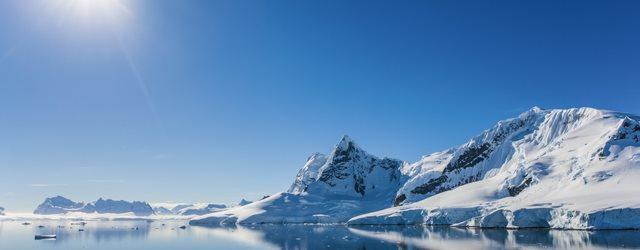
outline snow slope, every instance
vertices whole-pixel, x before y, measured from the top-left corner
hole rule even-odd
[[[502,121],[460,147],[427,156],[420,161],[403,168],[403,173],[411,177],[397,192],[395,202],[398,206],[351,218],[349,224],[438,224],[460,226],[524,228],[529,227],[542,227],[584,229],[609,229],[640,228],[640,186],[636,183],[640,176],[640,125],[638,116],[589,108],[545,110],[534,108],[516,118]]]
[[[219,211],[229,208],[226,204],[204,203],[196,203],[192,204],[188,203],[152,203],[151,205],[153,209],[155,214],[160,215],[182,215],[186,216],[201,215]],[[248,202],[243,199],[241,202]]]
[[[119,200],[106,199],[100,198],[96,201],[89,203],[79,202],[75,202],[61,196],[55,196],[57,197],[46,198],[44,202],[39,205],[34,212],[34,214],[48,215],[55,214],[64,214],[77,212],[82,213],[97,213],[102,214],[111,213],[115,214],[132,213],[137,216],[146,216],[154,214],[153,208],[146,202],[135,201],[131,202]]]
[[[391,206],[397,190],[405,180],[400,170],[403,164],[401,161],[387,158],[380,158],[370,155],[360,148],[348,137],[344,136],[337,144],[329,155],[315,154],[308,158],[307,162],[299,172],[294,182],[287,192],[275,194],[259,201],[193,219],[190,224],[229,224],[238,223],[242,224],[261,223],[325,223],[344,222],[354,215],[372,211]]]
[[[224,210],[227,209],[227,206],[223,204],[195,204],[191,206],[184,208],[176,212],[178,213],[176,214],[188,216],[189,215],[202,215],[211,213]]]

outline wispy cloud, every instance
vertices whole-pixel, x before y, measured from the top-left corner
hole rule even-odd
[[[91,180],[87,180],[87,182],[96,183],[123,183],[126,181],[122,179],[89,179]]]
[[[34,184],[29,184],[30,187],[35,187],[39,188],[44,187],[53,187],[70,186],[67,184],[53,184],[37,183],[32,183]]]

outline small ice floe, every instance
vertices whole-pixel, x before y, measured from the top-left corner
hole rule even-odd
[[[55,235],[35,235],[34,239],[37,240],[54,240],[58,237]]]

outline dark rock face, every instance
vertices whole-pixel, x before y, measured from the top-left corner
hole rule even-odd
[[[324,195],[337,195],[343,197],[364,198],[370,195],[384,199],[388,198],[389,205],[391,204],[395,193],[401,184],[403,176],[399,169],[403,166],[403,161],[387,158],[379,158],[369,154],[365,151],[357,146],[358,145],[345,135],[336,145],[330,154],[326,156],[311,158],[307,160],[307,164],[299,172],[292,186],[289,190],[293,192],[300,192]]]
[[[436,190],[437,188],[448,180],[448,177],[445,175],[441,175],[440,177],[433,179],[432,179],[426,183],[419,186],[412,190],[411,192],[415,194],[426,194],[431,192],[438,193],[447,190]]]
[[[324,169],[320,176],[318,180],[326,183],[332,186],[336,186],[331,180],[338,179],[345,179],[350,176],[349,169],[349,162],[355,161],[359,161],[362,159],[359,155],[360,151],[355,145],[352,141],[347,141],[347,148],[336,148],[330,163],[331,167]]]
[[[366,187],[365,188],[363,177],[361,176],[354,176],[354,190],[358,193],[364,196]]]
[[[398,196],[394,199],[394,206],[399,206],[402,202],[406,200],[406,198],[407,198],[405,194],[402,194]]]
[[[411,194],[428,195],[433,195],[450,190],[459,186],[480,180],[490,166],[477,167],[492,156],[494,152],[510,138],[515,137],[521,137],[533,131],[528,127],[537,122],[536,117],[538,111],[532,111],[530,114],[513,119],[502,121],[491,129],[484,132],[467,144],[457,149],[457,153],[447,164],[442,171],[441,175],[435,178],[425,180],[426,182],[409,191]]]
[[[516,196],[532,184],[532,177],[526,177],[519,185],[510,187],[507,188],[508,191],[510,196]]]
[[[444,172],[452,172],[455,170],[467,168],[472,167],[481,162],[486,158],[487,158],[492,151],[492,146],[488,143],[484,143],[479,146],[470,147],[463,153],[458,157],[458,159],[449,163],[444,170]]]

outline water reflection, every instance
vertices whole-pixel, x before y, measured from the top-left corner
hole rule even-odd
[[[585,231],[536,229],[518,230],[490,229],[476,229],[441,227],[413,226],[360,226],[354,227],[336,226],[300,225],[256,225],[258,226],[209,227],[205,230],[225,231],[230,234],[236,234],[235,239],[240,240],[251,239],[251,241],[283,249],[318,249],[327,248],[350,249],[504,249],[537,248],[576,249],[640,248],[640,231],[631,230]]]
[[[339,225],[266,225],[219,227],[206,227],[196,226],[179,229],[187,221],[92,221],[85,225],[71,225],[71,222],[57,221],[44,221],[25,226],[17,222],[0,222],[0,249],[40,249],[44,246],[55,249],[229,249],[466,249],[502,249],[541,248],[575,249],[640,248],[640,231],[586,231],[536,230],[506,230],[490,229],[486,230],[443,227],[405,226],[366,226],[350,227]],[[45,242],[34,240],[34,234],[58,234],[58,240]]]
[[[242,228],[247,231],[258,232],[262,235],[260,240],[266,245],[275,246],[280,249],[396,249],[394,242],[385,242],[354,234],[345,226],[335,225],[331,226],[291,224],[285,225],[278,225],[264,224],[266,225],[242,226],[232,227],[235,228]],[[218,230],[230,230],[227,228],[218,228]]]
[[[443,227],[404,226],[384,227],[354,227],[348,228],[352,233],[374,239],[378,239],[418,248],[435,249],[460,249],[464,248],[479,249],[548,248],[564,249],[635,248],[640,248],[640,231],[628,230],[587,231],[567,230],[530,229],[522,230],[486,229],[470,229]]]
[[[144,221],[129,221],[125,222],[103,221],[97,221],[87,222],[84,226],[75,222],[59,221],[45,221],[43,222],[33,222],[32,225],[22,226],[35,235],[49,235],[53,234],[58,237],[49,244],[63,244],[67,242],[92,242],[98,245],[103,242],[116,242],[143,241],[148,238],[151,228],[151,223]]]

